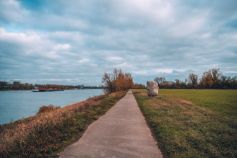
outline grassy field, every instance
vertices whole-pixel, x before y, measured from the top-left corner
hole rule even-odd
[[[158,142],[158,144],[165,157],[173,157],[177,158],[182,157],[226,157],[231,158],[237,157],[237,90],[160,90],[159,96],[151,98],[146,95],[146,90],[133,90],[134,93],[140,107],[154,135]]]
[[[15,157],[19,158],[34,157],[58,157],[57,153],[61,151],[64,147],[78,140],[89,124],[105,113],[108,109],[114,105],[121,97],[125,95],[125,92],[117,92],[109,95],[105,95],[88,99],[88,100],[61,108],[57,108],[52,111],[41,113],[33,117],[21,120],[8,124],[0,126],[0,158],[8,158]]]

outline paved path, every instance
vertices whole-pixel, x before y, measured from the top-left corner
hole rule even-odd
[[[133,95],[130,90],[126,95],[113,106],[106,114],[90,125],[83,135],[78,141],[71,145],[66,148],[60,155],[61,158],[125,158],[161,158],[162,156],[154,140],[142,114]]]

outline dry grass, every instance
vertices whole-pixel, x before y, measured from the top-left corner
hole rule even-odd
[[[35,116],[31,117],[8,124],[0,126],[0,157],[15,157],[13,156],[22,157],[46,157],[54,155],[59,150],[64,146],[79,138],[80,135],[90,123],[104,113],[119,99],[126,93],[123,92],[120,92],[109,95],[104,95],[96,97],[90,98],[88,100],[60,108],[55,109],[46,113],[41,113]]]

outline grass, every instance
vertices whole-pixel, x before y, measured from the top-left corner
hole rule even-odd
[[[156,139],[161,150],[165,157],[173,157],[177,158],[182,157],[198,157],[202,158],[207,157],[226,157],[231,158],[237,157],[237,90],[160,90],[158,97],[148,97],[145,90],[133,90],[139,105]]]
[[[54,157],[58,157],[57,153],[58,153],[66,146],[78,140],[89,124],[96,120],[115,104],[121,97],[125,95],[125,92],[118,92],[109,95],[105,95],[88,99],[88,100],[51,111],[47,111],[46,113],[41,113],[33,117],[21,120],[8,124],[0,126],[0,158],[15,157]]]

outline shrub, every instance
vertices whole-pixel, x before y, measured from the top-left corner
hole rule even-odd
[[[50,105],[46,106],[44,105],[40,107],[38,113],[36,114],[39,114],[52,111],[60,108],[59,106]]]

